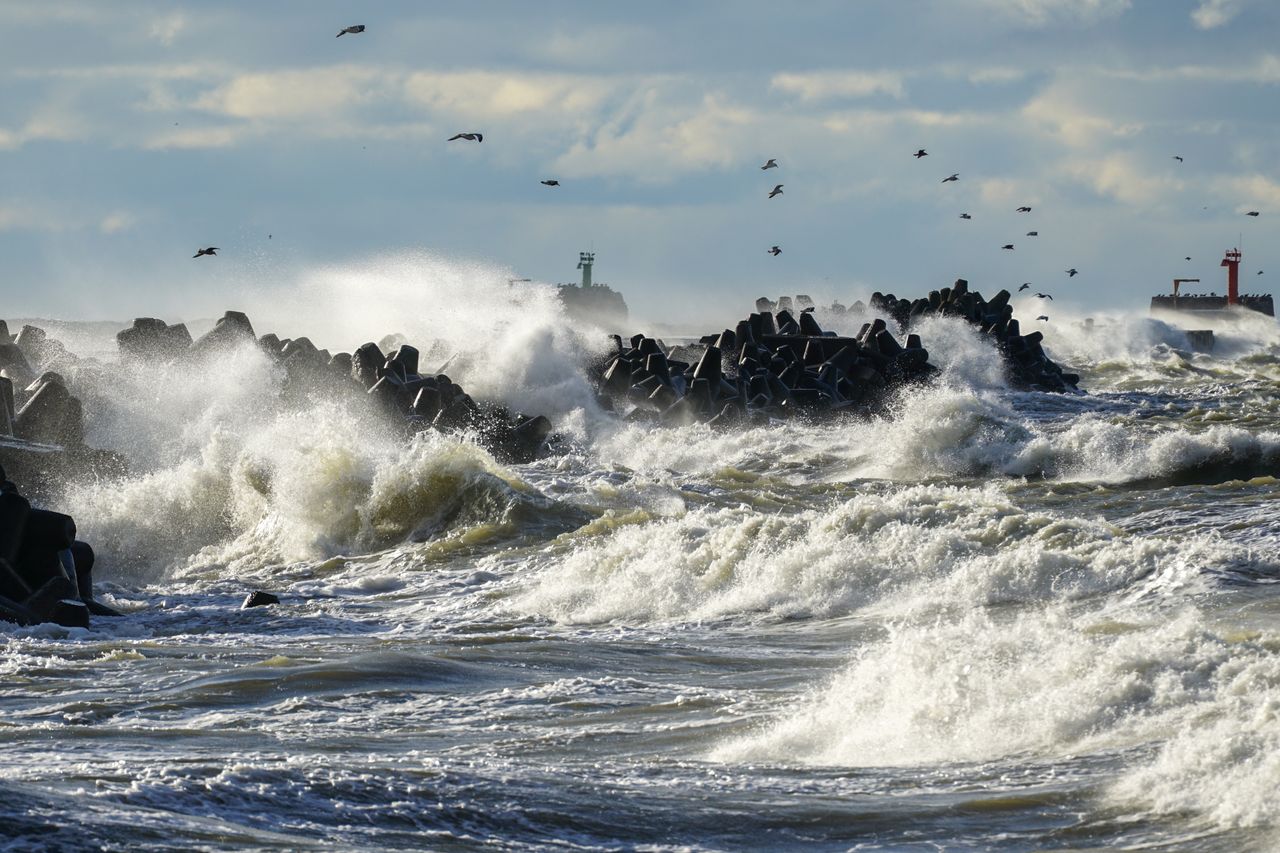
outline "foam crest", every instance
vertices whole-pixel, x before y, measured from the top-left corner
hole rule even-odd
[[[271,394],[241,391],[264,376],[252,370],[242,377],[233,367],[244,362],[262,368],[252,348],[227,356],[227,374],[245,380],[204,386],[199,396],[210,408],[192,419],[180,416],[195,392],[162,382],[150,399],[129,400],[127,393],[112,398],[106,435],[138,416],[136,428],[119,437],[131,456],[145,460],[138,472],[115,480],[86,483],[67,489],[63,504],[117,575],[151,580],[186,566],[248,568],[275,562],[322,558],[346,551],[378,549],[416,535],[425,538],[455,523],[474,523],[499,517],[517,496],[518,481],[475,444],[429,431],[409,440],[385,423],[361,395],[287,405]]]
[[[797,762],[804,764],[857,766],[908,765],[956,761],[985,761],[1026,752],[1049,758],[1087,751],[1124,749],[1147,742],[1153,733],[1192,725],[1202,714],[1229,711],[1242,666],[1280,667],[1275,650],[1241,648],[1204,629],[1200,616],[1190,609],[1171,619],[1164,614],[1131,615],[1124,622],[1098,615],[1078,617],[1057,607],[1005,617],[975,610],[956,623],[890,625],[887,637],[860,650],[848,666],[761,731],[721,745],[715,753],[720,760]],[[1280,699],[1280,685],[1269,688],[1271,702]]]
[[[1103,522],[1021,510],[994,489],[921,486],[863,495],[835,505],[784,516],[743,507],[701,507],[679,515],[615,528],[608,535],[575,542],[575,548],[549,559],[535,582],[511,603],[517,610],[572,623],[709,619],[760,612],[779,617],[846,615],[873,606],[879,611],[906,614],[1001,603],[1075,599],[1135,586],[1175,585],[1239,554],[1231,547],[1207,538],[1175,541],[1125,535]]]

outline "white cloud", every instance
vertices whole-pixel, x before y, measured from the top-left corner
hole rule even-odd
[[[1012,178],[986,178],[978,181],[979,195],[982,201],[986,204],[1003,207],[1011,207],[1025,205],[1035,206],[1041,202],[1041,196],[1034,190],[1027,189],[1023,180]]]
[[[749,128],[762,124],[761,117],[752,111],[729,103],[723,95],[708,94],[700,103],[689,105],[663,103],[658,88],[649,88],[637,94],[627,106],[577,142],[554,162],[557,173],[572,177],[599,175],[627,175],[647,182],[662,183],[672,180],[675,175],[703,169],[728,167],[746,156],[745,149],[755,144]]]
[[[1231,178],[1214,184],[1219,191],[1219,196],[1229,203],[1236,203],[1242,198],[1247,200],[1236,208],[1241,214],[1250,210],[1280,210],[1280,183],[1259,173]]]
[[[1093,190],[1097,194],[1127,204],[1146,207],[1183,188],[1184,184],[1176,178],[1146,174],[1145,163],[1133,154],[1117,153],[1099,158],[1067,160],[1063,165],[1063,170],[1069,177]]]
[[[244,74],[201,96],[195,102],[195,108],[239,118],[254,119],[293,119],[309,116],[332,116],[342,109],[386,95],[387,75],[374,69],[351,66],[332,66],[310,69]]]
[[[1067,23],[1090,24],[1123,14],[1131,7],[1131,0],[980,0],[983,4],[1021,23],[1036,27]]]
[[[480,120],[532,114],[555,114],[557,120],[595,110],[620,84],[609,78],[553,74],[523,74],[496,72],[472,71],[468,72],[419,72],[411,74],[404,83],[404,93],[411,102],[462,118]]]
[[[32,230],[37,231],[58,231],[66,229],[70,224],[39,205],[11,204],[9,205],[0,205],[0,231]]]
[[[1280,84],[1280,58],[1273,54],[1265,54],[1250,62],[1215,65],[1184,65],[1137,69],[1109,69],[1098,72],[1105,76],[1120,79],[1159,83],[1189,80],[1215,83]]]
[[[237,127],[221,126],[202,128],[185,128],[167,131],[149,138],[143,143],[143,147],[150,150],[185,149],[224,148],[234,145],[249,134],[249,127]]]
[[[113,234],[130,229],[136,222],[136,218],[131,214],[125,211],[116,211],[105,216],[99,223],[99,230],[105,234]]]
[[[50,107],[30,118],[20,129],[14,130],[0,129],[0,150],[12,150],[34,141],[70,141],[82,138],[89,133],[84,121],[61,107]]]
[[[155,19],[148,28],[148,35],[166,46],[171,46],[176,38],[187,27],[187,19],[182,13],[174,13]]]
[[[1024,105],[1022,115],[1033,123],[1046,130],[1064,144],[1074,148],[1090,148],[1117,137],[1131,137],[1143,129],[1142,123],[1131,121],[1117,121],[1076,104],[1076,98],[1061,90],[1051,87]]]
[[[1205,29],[1213,29],[1227,24],[1239,14],[1245,4],[1245,0],[1201,0],[1200,4],[1191,14],[1192,19],[1198,28]]]
[[[805,101],[845,98],[860,98],[882,93],[900,99],[906,96],[902,75],[895,72],[825,71],[806,73],[781,73],[773,76],[770,89],[797,95]]]
[[[999,66],[972,69],[965,74],[966,79],[975,84],[985,84],[989,83],[1000,84],[1017,82],[1027,77],[1027,72],[1023,69]]]

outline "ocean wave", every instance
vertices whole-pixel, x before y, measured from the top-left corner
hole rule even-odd
[[[856,651],[850,664],[754,732],[722,742],[711,753],[716,761],[864,767],[984,762],[1012,757],[1051,761],[1087,753],[1137,755],[1119,765],[1105,791],[1113,806],[1172,815],[1197,813],[1217,827],[1276,825],[1280,812],[1272,793],[1280,782],[1280,724],[1280,647],[1275,636],[1228,636],[1210,629],[1198,611],[1074,615],[1060,606],[1010,616],[978,610],[955,622],[891,624],[885,638]]]
[[[760,612],[778,618],[839,616],[872,608],[879,613],[945,612],[949,608],[1076,599],[1142,586],[1143,590],[1189,582],[1207,567],[1222,565],[1237,556],[1235,548],[1204,536],[1177,540],[1127,535],[1107,522],[1021,510],[995,488],[971,489],[943,486],[916,486],[863,495],[823,508],[778,515],[746,506],[703,506],[676,515],[612,527],[592,538],[570,537],[563,553],[546,555],[536,580],[509,602],[518,611],[571,623],[620,621],[703,620]]]

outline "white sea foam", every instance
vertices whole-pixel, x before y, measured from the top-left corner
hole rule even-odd
[[[838,616],[874,607],[876,612],[909,613],[959,607],[1055,601],[1129,589],[1136,584],[1168,586],[1189,582],[1202,570],[1238,555],[1238,550],[1209,539],[1164,540],[1125,535],[1105,522],[1022,511],[996,489],[920,486],[862,495],[834,505],[782,515],[743,506],[732,508],[699,507],[670,517],[622,519],[603,535],[583,538],[569,552],[548,557],[532,587],[513,601],[515,609],[568,622],[699,620],[761,612],[782,616]]]

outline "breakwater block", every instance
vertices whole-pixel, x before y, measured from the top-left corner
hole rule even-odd
[[[275,605],[280,603],[279,597],[272,593],[260,590],[255,590],[247,595],[242,604],[240,609],[247,609],[257,607]]]
[[[1040,346],[1043,335],[1039,332],[1022,335],[1010,301],[1012,294],[1007,290],[1002,290],[986,301],[979,292],[970,290],[966,279],[957,279],[950,288],[934,291],[924,298],[909,300],[878,292],[872,294],[869,304],[872,308],[894,319],[904,331],[926,316],[954,316],[965,320],[994,340],[1002,356],[1006,374],[1010,384],[1019,389],[1063,393],[1080,393],[1078,375],[1067,372],[1044,353]]]

